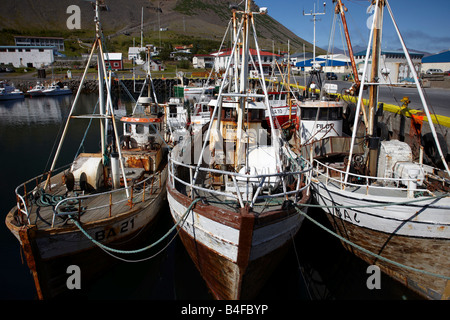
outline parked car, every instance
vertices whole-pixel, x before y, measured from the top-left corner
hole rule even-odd
[[[337,75],[333,72],[327,72],[326,75],[326,80],[337,80]]]
[[[428,69],[426,72],[426,74],[443,74],[443,71],[440,69]]]
[[[450,76],[450,70],[448,70],[444,72],[444,75]]]

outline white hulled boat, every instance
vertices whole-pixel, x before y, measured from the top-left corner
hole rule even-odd
[[[70,112],[50,170],[21,184],[15,189],[17,204],[6,216],[6,225],[19,242],[33,276],[39,299],[53,298],[68,291],[66,283],[68,266],[76,264],[82,271],[83,281],[88,281],[110,266],[113,261],[110,255],[120,255],[123,250],[133,250],[149,236],[145,231],[153,227],[166,195],[167,159],[161,137],[163,130],[163,114],[149,101],[150,97],[141,97],[139,110],[130,115],[120,119],[124,129],[123,141],[119,140],[119,134],[111,94],[111,73],[106,78],[106,65],[103,59],[102,38],[99,13],[104,1],[97,0],[95,4],[96,37],[77,93]],[[100,119],[101,152],[77,154],[73,162],[58,169],[56,165],[65,137],[70,134],[68,130],[70,119]],[[99,65],[99,114],[78,115],[74,112],[88,69],[89,63],[97,50]],[[107,94],[106,100],[104,94],[105,90]]]
[[[0,84],[0,101],[3,100],[13,100],[20,99],[24,98],[24,95],[22,91],[10,85],[3,81],[1,81]]]
[[[183,244],[214,297],[218,299],[247,299],[255,297],[282,258],[302,223],[303,217],[297,210],[307,211],[303,204],[308,203],[310,198],[305,178],[309,171],[308,163],[294,158],[294,154],[288,149],[271,117],[272,130],[263,128],[265,121],[265,111],[270,109],[265,82],[261,81],[264,94],[255,94],[249,91],[248,74],[249,33],[252,29],[257,46],[253,15],[258,14],[250,12],[250,1],[246,1],[245,11],[234,11],[232,16],[243,15],[236,30],[233,53],[223,76],[226,80],[231,73],[231,60],[238,80],[232,91],[225,92],[226,81],[222,81],[218,97],[209,101],[210,123],[202,129],[186,136],[169,153],[168,199],[173,221],[183,221],[179,226],[179,233]],[[244,44],[240,59],[236,55],[240,41]]]
[[[376,265],[387,274],[428,299],[450,299],[450,184],[448,167],[441,149],[433,123],[429,121],[431,132],[435,139],[435,147],[439,152],[444,170],[423,163],[423,157],[414,158],[410,145],[405,142],[378,135],[376,128],[378,67],[383,10],[386,5],[396,29],[418,89],[427,117],[431,119],[418,78],[408,52],[399,32],[387,0],[374,1],[375,13],[361,82],[358,86],[358,97],[351,138],[342,134],[342,111],[331,113],[331,109],[341,108],[340,102],[317,100],[304,101],[299,107],[300,121],[298,134],[302,139],[298,145],[304,155],[309,155],[313,163],[313,176],[311,184],[315,201],[322,206],[332,226],[340,237],[344,247],[370,264]],[[370,52],[373,52],[372,71],[369,86],[369,102],[367,111],[362,98]],[[336,134],[314,136],[314,131],[318,132],[330,124],[325,131],[337,130]],[[308,118],[302,119],[312,105],[317,110]],[[360,111],[364,111],[365,126],[360,126]],[[341,0],[337,0],[337,13],[343,13]],[[338,115],[334,120],[320,117],[329,114]],[[308,122],[317,124],[325,120],[320,126],[308,126]],[[372,35],[374,44],[371,51]]]
[[[56,83],[52,83],[52,84],[45,88],[42,92],[45,96],[50,96],[65,95],[72,94],[72,90],[65,86],[62,88],[57,84]]]

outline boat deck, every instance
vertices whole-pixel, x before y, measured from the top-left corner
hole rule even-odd
[[[197,177],[196,187],[203,188],[194,190],[195,198],[202,197],[207,203],[219,208],[225,209],[229,211],[238,213],[241,208],[240,202],[237,198],[237,193],[230,190],[226,190],[225,183],[216,180],[212,177],[204,172]],[[281,185],[276,189],[272,190],[271,194],[279,194],[281,195],[271,198],[265,198],[256,200],[251,211],[258,215],[262,214],[268,211],[281,209],[287,196],[282,194]],[[245,183],[239,183],[239,189],[243,203],[247,203],[251,202],[257,189],[255,185],[250,184],[248,194],[244,191],[247,189]],[[180,183],[176,183],[178,191],[188,196],[191,196],[191,188]],[[268,189],[259,192],[259,197],[268,195]],[[287,198],[295,203],[295,194],[290,196]],[[233,184],[230,178],[226,183],[228,186]],[[298,198],[297,200],[300,201],[301,191],[299,191]]]
[[[78,217],[81,222],[85,223],[99,221],[120,215],[138,207],[144,207],[150,205],[159,195],[163,191],[165,191],[165,179],[167,175],[167,168],[160,174],[150,175],[146,182],[129,189],[130,198],[127,197],[126,189],[122,188],[114,190],[100,190],[95,193],[86,193],[80,190],[68,191],[63,181],[63,171],[51,178],[49,186],[45,193],[36,191],[42,188],[44,182],[24,197],[27,203],[27,209],[29,213],[29,221],[39,229],[48,229],[53,227],[62,227],[74,224],[68,216]]]

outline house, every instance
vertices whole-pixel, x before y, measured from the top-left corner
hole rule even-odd
[[[55,47],[59,51],[65,51],[64,40],[64,38],[58,37],[47,37],[25,36],[14,36],[15,44],[17,46],[38,46]]]
[[[128,60],[134,60],[135,63],[141,65],[139,64],[143,64],[145,61],[141,59],[141,52],[145,52],[147,48],[143,47],[129,47],[128,52]]]
[[[110,65],[111,67],[111,69],[114,70],[122,70],[123,68],[123,62],[122,53],[104,53],[104,58],[106,63],[106,67],[109,68]]]
[[[163,65],[160,61],[154,60],[150,60],[150,71],[163,71],[165,70]],[[142,67],[143,70],[147,70],[148,65],[147,61]]]
[[[213,68],[215,56],[208,54],[198,54],[193,57],[192,63],[194,68],[209,69]]]
[[[210,53],[215,58],[214,67],[216,72],[218,72],[226,69],[227,63],[230,58],[232,53],[232,49],[226,49],[219,52]],[[271,70],[273,62],[281,56],[270,52],[260,50],[259,55],[261,58],[261,62],[264,74],[269,74]],[[258,51],[255,49],[250,49],[249,70],[253,70],[256,66],[259,72],[258,57]]]
[[[54,52],[56,49],[55,47],[41,46],[0,46],[0,64],[12,64],[15,68],[22,67],[32,67],[39,68],[50,65],[54,62]]]
[[[383,51],[382,49],[381,53],[378,73],[381,75],[378,83],[387,84],[393,84],[405,82],[413,82],[413,75],[411,71],[405,55],[403,51],[400,52],[396,51]],[[366,51],[362,51],[354,54],[359,76],[362,77],[366,55]],[[416,71],[419,75],[421,69],[423,54],[410,52],[409,54]],[[370,79],[371,68],[369,65],[366,76],[366,80]],[[371,64],[371,58],[368,63]]]
[[[444,71],[450,70],[450,51],[446,51],[438,54],[433,55],[425,57],[422,60],[422,72],[426,72],[429,69],[440,69]]]

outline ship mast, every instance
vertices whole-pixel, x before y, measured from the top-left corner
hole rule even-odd
[[[127,184],[124,166],[121,153],[121,149],[117,147],[120,143],[112,105],[110,82],[105,81],[106,67],[103,55],[102,42],[102,30],[100,22],[100,10],[108,10],[108,7],[105,5],[104,0],[96,0],[91,2],[95,10],[95,15],[94,22],[96,26],[96,38],[92,46],[91,52],[89,57],[75,97],[73,102],[61,137],[44,187],[44,190],[49,185],[51,174],[55,168],[57,160],[60,154],[64,140],[68,130],[69,123],[72,118],[93,118],[100,119],[101,137],[103,164],[106,158],[106,149],[105,122],[111,119],[116,148],[115,152],[117,152],[119,156],[119,162],[121,171],[124,178],[125,190],[128,198],[129,196],[128,183]],[[99,93],[99,100],[100,110],[99,114],[73,116],[73,113],[78,101],[88,70],[92,58],[96,49],[97,49],[98,55]],[[103,80],[106,82],[106,89],[108,97],[105,104]]]
[[[372,46],[372,62],[371,75],[369,89],[369,96],[368,117],[367,132],[369,139],[369,151],[368,174],[372,176],[376,176],[377,172],[378,147],[379,143],[379,137],[377,137],[376,130],[374,130],[375,124],[375,115],[378,102],[378,87],[379,73],[378,75],[381,50],[381,43],[383,19],[383,9],[385,5],[385,0],[377,0],[379,1],[372,0],[372,4],[377,6],[378,13],[374,17],[373,41]]]

